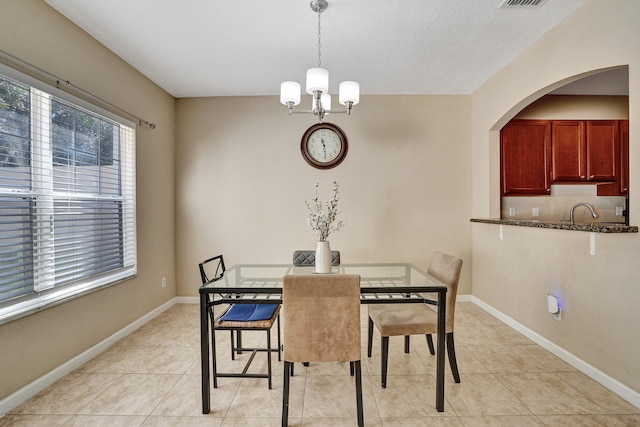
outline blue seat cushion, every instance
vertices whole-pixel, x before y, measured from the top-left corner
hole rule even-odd
[[[222,321],[244,321],[249,322],[254,321],[267,320],[272,318],[279,304],[233,304],[230,308],[220,319]]]

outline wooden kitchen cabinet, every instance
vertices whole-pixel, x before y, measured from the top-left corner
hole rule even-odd
[[[500,153],[501,157],[501,192],[502,196],[521,195],[550,195],[551,133],[551,122],[547,120],[511,120],[501,131]]]
[[[552,121],[551,147],[552,153],[552,182],[619,182],[621,161],[620,141],[618,135],[618,120],[563,121]]]
[[[585,125],[585,121],[566,121],[553,121],[551,125],[551,138],[552,142],[551,146],[552,158],[552,182],[565,182],[586,181],[586,154]]]
[[[619,124],[617,120],[600,120],[596,121],[586,121],[587,166],[587,181],[594,181],[598,182],[619,180],[621,159],[620,142],[618,131]]]

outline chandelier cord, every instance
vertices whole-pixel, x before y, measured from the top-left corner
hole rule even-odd
[[[321,68],[321,9],[319,3],[318,5],[318,55],[318,68]]]

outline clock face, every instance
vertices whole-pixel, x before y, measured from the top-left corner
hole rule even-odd
[[[303,136],[301,143],[301,149],[304,159],[311,165],[317,168],[326,169],[334,167],[341,163],[346,155],[347,149],[347,140],[343,131],[338,127],[329,123],[319,123],[309,128]]]
[[[342,148],[342,144],[339,135],[330,129],[320,129],[313,132],[307,141],[307,150],[311,157],[318,162],[325,163],[332,161],[338,156]]]

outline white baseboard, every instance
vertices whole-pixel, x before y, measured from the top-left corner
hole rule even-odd
[[[181,297],[175,297],[174,299],[177,304],[199,304],[200,302],[200,298],[198,297],[193,297],[183,296]]]
[[[471,295],[470,301],[474,303],[522,334],[582,372],[635,406],[640,408],[640,393],[619,382],[571,353],[521,324],[480,299]]]
[[[128,335],[151,320],[177,303],[180,298],[174,298],[143,316],[92,347],[23,387],[0,401],[0,417],[23,403],[38,393],[43,390],[104,351],[116,342]]]

